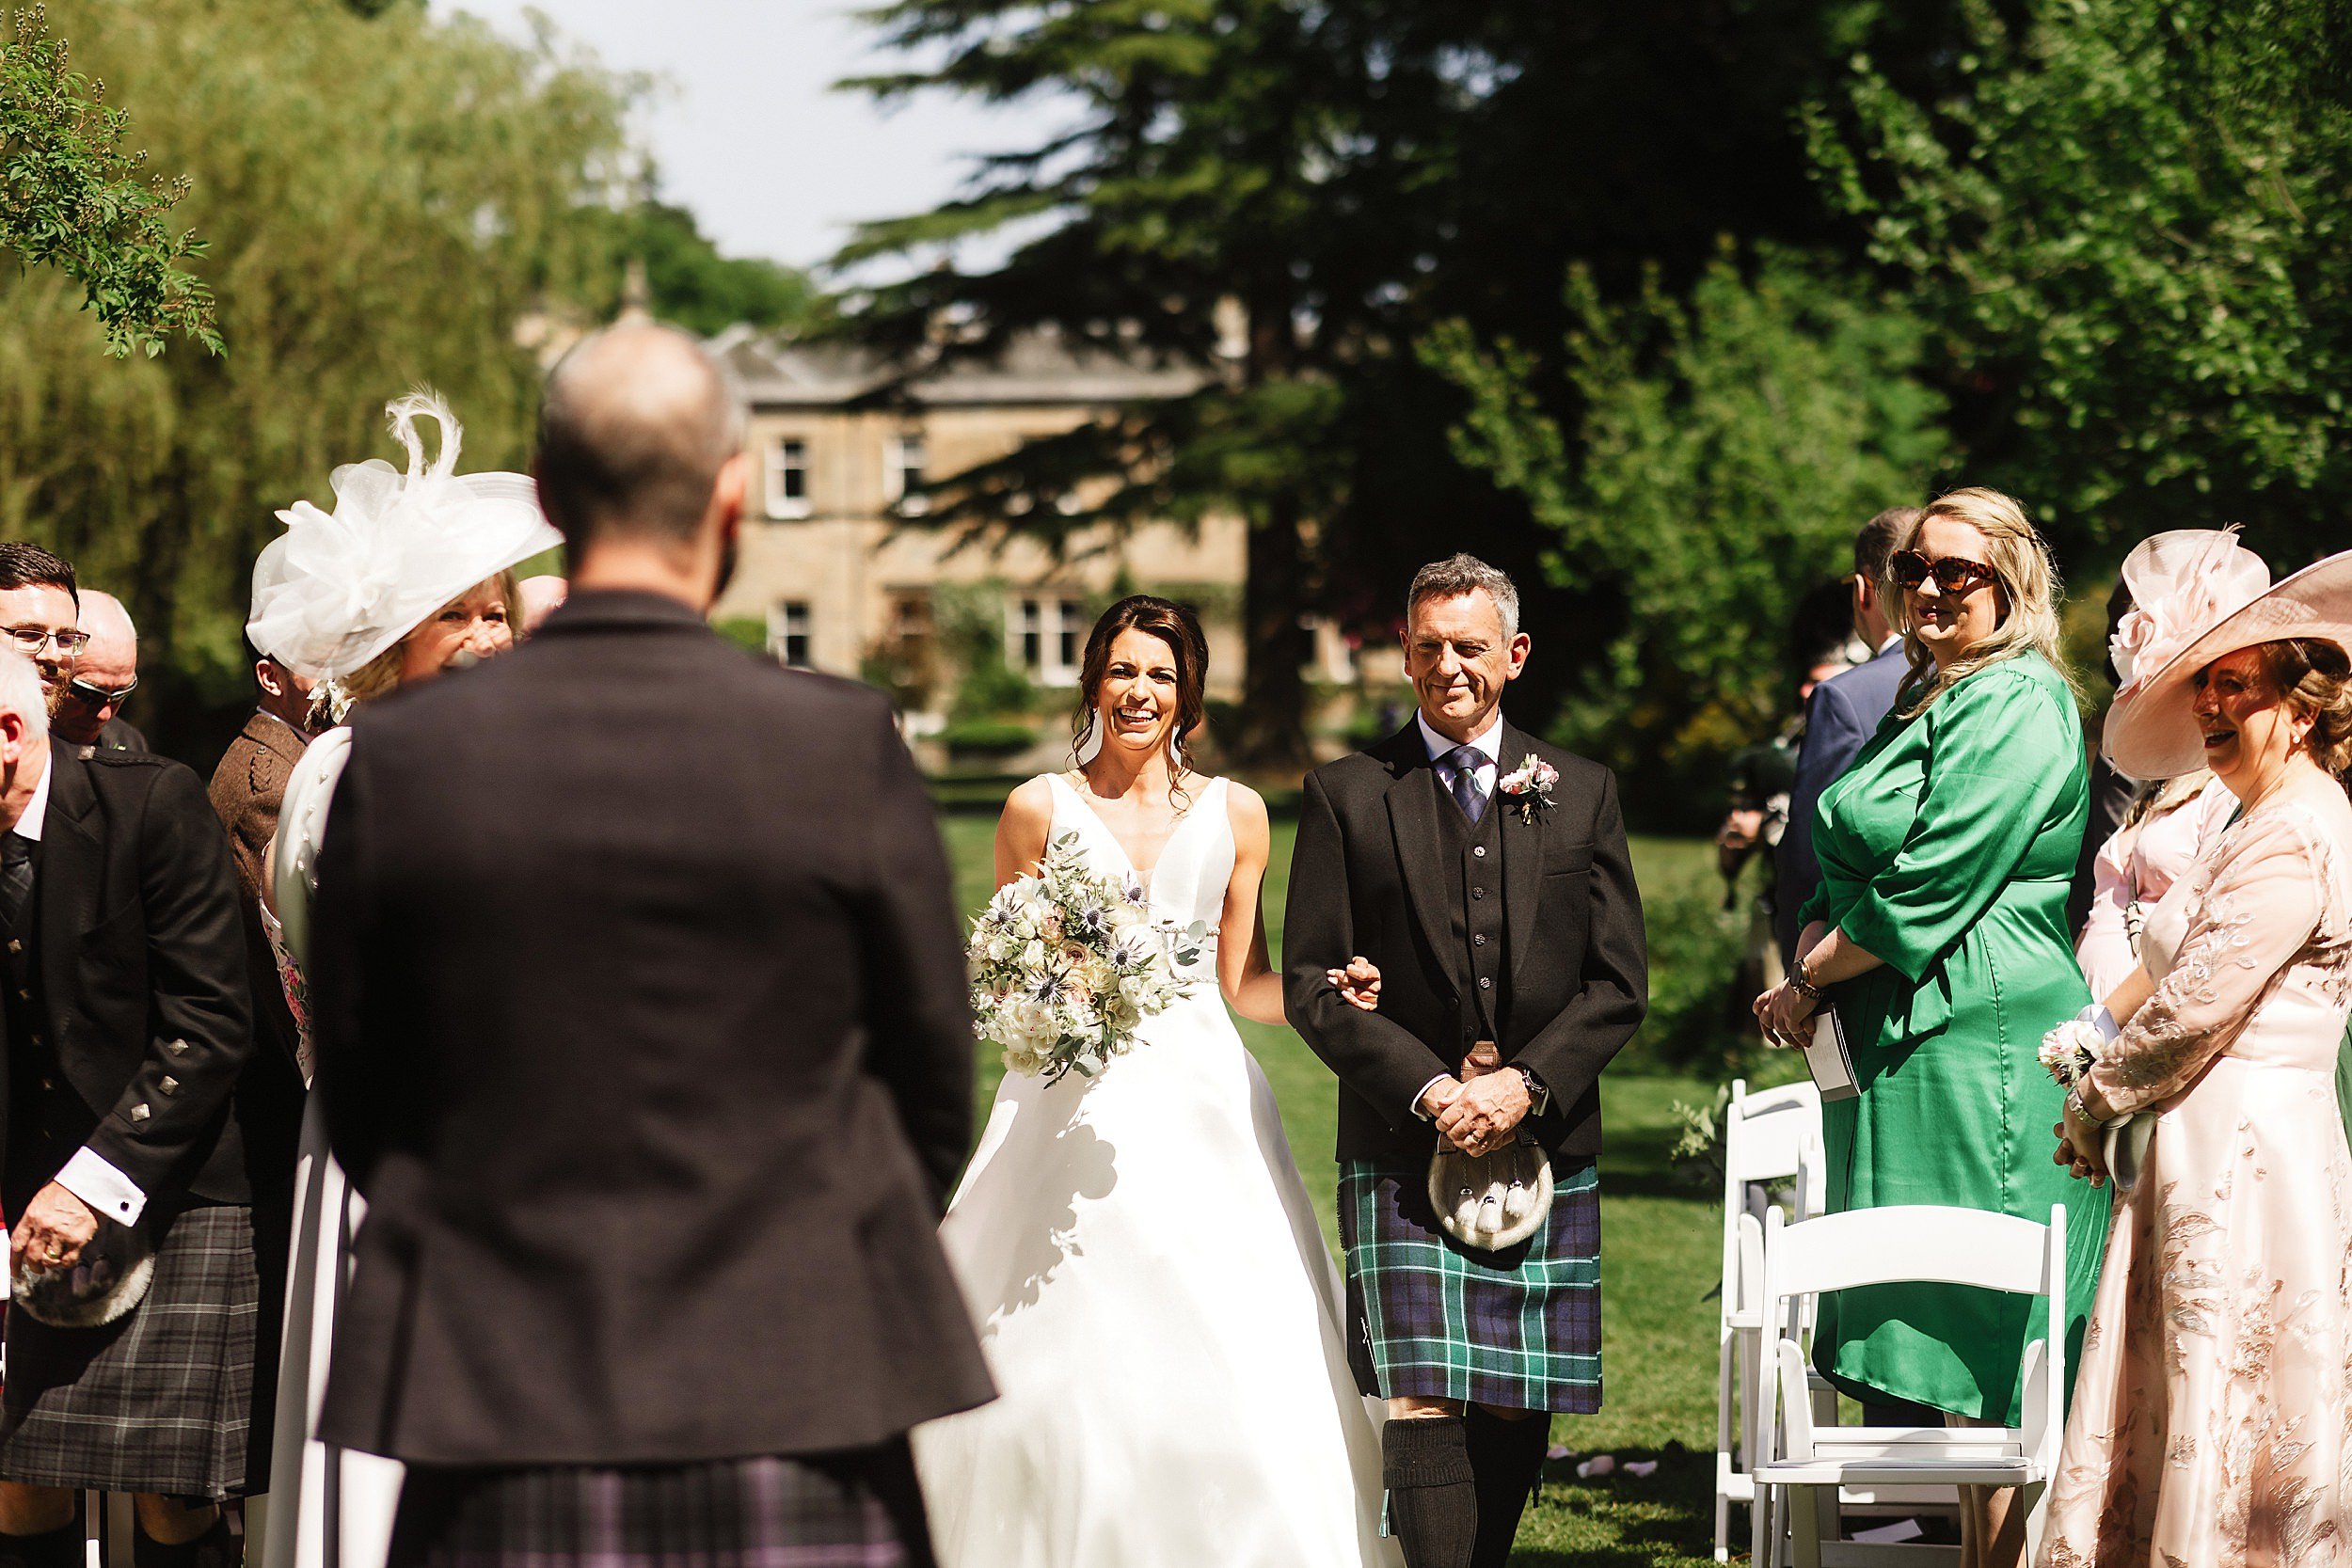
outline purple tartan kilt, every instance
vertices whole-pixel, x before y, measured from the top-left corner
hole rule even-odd
[[[1601,1408],[1599,1254],[1600,1214],[1596,1164],[1554,1165],[1555,1198],[1545,1227],[1526,1242],[1498,1253],[1462,1247],[1439,1228],[1427,1198],[1427,1161],[1378,1160],[1343,1163],[1339,1196],[1350,1323],[1349,1357],[1361,1392],[1375,1399],[1412,1396],[1467,1401],[1498,1408],[1586,1414]]]
[[[798,1457],[766,1456],[671,1466],[555,1466],[504,1469],[410,1466],[406,1472],[387,1568],[933,1568],[927,1528],[905,1439],[870,1449]]]

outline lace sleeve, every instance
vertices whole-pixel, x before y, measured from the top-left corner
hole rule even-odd
[[[2326,848],[2298,811],[2288,807],[2247,822],[2212,847],[2221,858],[2190,912],[2187,928],[2170,965],[2147,1001],[2090,1075],[2102,1098],[2119,1114],[2137,1111],[2177,1093],[2244,1032],[2274,981],[2308,946],[2323,914]]]

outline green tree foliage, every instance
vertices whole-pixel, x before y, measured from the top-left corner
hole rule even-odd
[[[12,36],[0,41],[0,245],[15,250],[25,266],[53,265],[84,288],[83,308],[95,313],[110,356],[160,355],[172,335],[187,336],[216,354],[221,349],[210,290],[178,263],[200,256],[206,247],[191,230],[174,230],[167,216],[190,190],[188,178],[138,177],[148,154],[129,148],[130,115],[104,103],[105,85],[70,69],[69,41],[51,33],[42,6],[15,12]]]
[[[1303,710],[1301,615],[1336,614],[1370,633],[1392,633],[1408,571],[1440,548],[1469,547],[1532,578],[1541,546],[1520,501],[1454,461],[1444,435],[1463,412],[1463,392],[1414,352],[1436,323],[1459,317],[1484,337],[1510,336],[1549,361],[1565,328],[1558,279],[1578,260],[1610,298],[1638,294],[1649,263],[1676,289],[1708,264],[1718,232],[1820,245],[1835,227],[1812,190],[1795,109],[1830,84],[1836,61],[1881,24],[1864,0],[1664,0],[1653,6],[1561,6],[1554,0],[1169,0],[1148,6],[1060,0],[898,0],[868,14],[884,41],[920,66],[861,84],[886,98],[942,89],[993,103],[1049,93],[1071,107],[1067,134],[981,163],[962,195],[932,212],[867,228],[843,260],[913,261],[918,270],[863,303],[851,325],[874,342],[915,356],[995,354],[1018,332],[1049,325],[1070,342],[1166,356],[1204,369],[1198,394],[1029,447],[944,494],[934,515],[950,525],[994,519],[1062,538],[1092,522],[1234,511],[1249,521],[1246,758],[1295,755]],[[1551,638],[1520,713],[1541,723],[1540,682],[1557,687],[1589,652],[1594,608],[1572,585],[1539,596],[1535,623]],[[957,245],[978,235],[1011,243],[1009,260],[983,269],[956,265]],[[1556,419],[1573,420],[1568,379],[1554,373],[1531,383]],[[1090,502],[1071,514],[1037,501],[1074,493]],[[1104,499],[1088,481],[1127,475]]]
[[[766,259],[724,257],[701,230],[691,212],[649,198],[616,215],[615,251],[643,265],[652,314],[707,337],[738,324],[798,333],[817,329],[827,321],[828,302],[804,272]]]
[[[1632,302],[1611,304],[1583,267],[1570,274],[1565,366],[1581,418],[1569,427],[1551,419],[1536,362],[1506,340],[1483,345],[1459,323],[1435,333],[1427,355],[1470,391],[1471,410],[1455,436],[1461,458],[1521,497],[1551,538],[1544,561],[1552,580],[1608,609],[1603,656],[1581,671],[1563,713],[1561,736],[1656,791],[1720,791],[1712,766],[1728,750],[1776,726],[1789,710],[1786,637],[1802,595],[1846,570],[1855,529],[1887,504],[1922,494],[1946,451],[1942,399],[1918,380],[1924,327],[1899,306],[1876,298],[1830,261],[1764,246],[1745,269],[1726,251],[1680,296],[1653,282]]]
[[[2283,564],[2344,545],[2344,498],[2352,485],[2345,399],[2352,374],[2352,103],[2345,7],[2308,0],[2029,0],[2009,7],[1971,0],[1951,78],[1925,91],[1865,53],[1842,92],[1813,110],[1812,135],[1828,187],[1846,209],[1869,220],[1874,254],[1904,274],[1953,367],[1957,430],[1976,456],[1975,473],[2027,498],[2074,553],[2110,558],[2149,531],[2244,520],[2250,543]]]
[[[383,433],[383,404],[420,383],[438,388],[464,420],[469,467],[524,464],[541,368],[534,351],[617,292],[611,206],[639,177],[623,132],[632,85],[552,45],[511,45],[467,18],[437,23],[420,7],[398,6],[369,21],[338,5],[286,6],[276,0],[56,0],[50,11],[87,66],[139,105],[139,130],[161,162],[195,177],[184,209],[215,241],[204,263],[233,353],[107,363],[89,352],[97,334],[68,278],[35,271],[0,298],[0,536],[37,539],[76,561],[87,580],[128,596],[148,641],[143,657],[167,720],[246,698],[240,635],[253,556],[279,530],[272,513],[300,497],[327,501],[331,466],[393,452]]]

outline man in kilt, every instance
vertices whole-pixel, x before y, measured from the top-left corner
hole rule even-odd
[[[0,545],[0,622],[14,647],[0,652],[0,986],[6,1044],[0,1177],[18,1288],[6,1320],[6,1390],[0,1394],[0,1565],[65,1568],[83,1555],[75,1496],[86,1489],[134,1495],[135,1560],[144,1568],[234,1562],[237,1547],[216,1504],[246,1490],[262,1289],[254,1232],[254,1196],[283,1180],[241,1127],[235,1095],[252,1046],[240,902],[227,841],[196,774],[147,752],[50,746],[41,680],[26,652],[73,646],[72,570],[30,546]]]
[[[1395,737],[1319,768],[1306,782],[1284,926],[1287,1006],[1296,1028],[1340,1079],[1341,1215],[1355,1370],[1363,1391],[1389,1403],[1383,1444],[1390,1526],[1412,1568],[1501,1568],[1547,1454],[1549,1412],[1589,1413],[1599,1407],[1598,1073],[1632,1035],[1646,1007],[1646,962],[1642,917],[1612,773],[1513,729],[1499,713],[1503,689],[1523,671],[1530,645],[1508,577],[1460,554],[1422,569],[1409,590],[1403,644],[1420,711]],[[1549,1156],[1556,1192],[1545,1223],[1499,1251],[1455,1240],[1429,1201],[1431,1160],[1442,1146],[1478,1158],[1521,1147]],[[1378,1010],[1351,1006],[1327,977],[1359,955],[1381,971]]]
[[[930,1568],[928,1535],[906,1432],[993,1395],[974,1332],[936,1234],[948,1183],[968,1151],[974,1101],[968,990],[946,863],[922,784],[880,693],[743,655],[706,624],[732,553],[748,485],[739,402],[700,344],[665,327],[621,325],[576,346],[548,382],[537,468],[540,500],[569,549],[571,595],[515,654],[363,709],[320,851],[310,982],[317,1076],[335,1153],[369,1203],[335,1334],[321,1435],[408,1465],[389,1547],[392,1568]]]

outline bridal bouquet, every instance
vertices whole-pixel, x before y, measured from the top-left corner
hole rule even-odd
[[[1089,1078],[1102,1070],[1110,1057],[1130,1051],[1139,1022],[1190,993],[1194,986],[1175,972],[1197,961],[1207,938],[1204,925],[1182,928],[1152,924],[1139,879],[1105,878],[1087,865],[1074,832],[1052,841],[1037,873],[1006,884],[974,921],[968,951],[977,1027],[981,1037],[1002,1048],[1006,1069],[1057,1082],[1073,1070]]]

